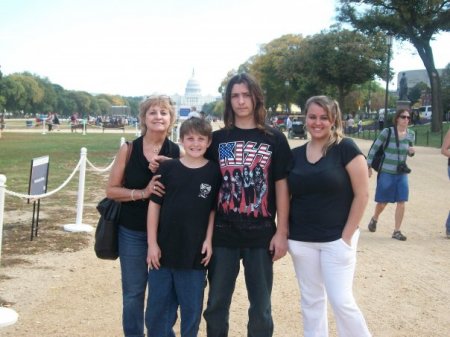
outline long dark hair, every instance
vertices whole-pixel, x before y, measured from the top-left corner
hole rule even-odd
[[[265,130],[266,110],[264,106],[264,98],[261,87],[251,75],[245,73],[241,73],[234,76],[230,79],[227,85],[225,95],[225,103],[224,120],[225,128],[230,128],[234,126],[235,122],[235,115],[231,103],[231,93],[232,89],[235,84],[244,84],[247,86],[252,99],[254,110],[254,117],[257,129]]]

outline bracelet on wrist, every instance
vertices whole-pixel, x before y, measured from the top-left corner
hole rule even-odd
[[[144,200],[145,200],[144,190],[141,190],[141,199]]]
[[[135,201],[134,194],[135,190],[134,188],[131,192],[131,197],[132,201]]]

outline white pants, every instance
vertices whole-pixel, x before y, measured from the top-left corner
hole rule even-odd
[[[301,294],[301,307],[304,323],[304,337],[328,337],[327,307],[327,295],[334,312],[339,337],[371,337],[364,318],[354,299],[352,290],[356,261],[356,248],[360,233],[358,229],[353,236],[351,248],[341,239],[335,241],[319,243],[289,240],[289,252],[292,258]]]

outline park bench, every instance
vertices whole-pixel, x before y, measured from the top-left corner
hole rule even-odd
[[[125,126],[124,124],[110,123],[103,123],[102,125],[102,129],[104,133],[105,129],[121,129],[124,133],[125,131]]]
[[[78,129],[83,130],[83,125],[82,123],[80,124],[70,124],[71,133],[72,132],[77,132],[76,130]]]

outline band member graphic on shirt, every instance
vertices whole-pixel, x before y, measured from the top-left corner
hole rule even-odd
[[[230,208],[231,196],[232,189],[231,176],[229,171],[227,169],[223,175],[223,181],[219,194],[219,200],[221,208],[222,208],[224,213],[228,213],[228,212]]]
[[[251,171],[249,166],[245,165],[243,168],[243,185],[244,191],[245,209],[245,213],[252,212],[254,211],[254,199],[255,193],[254,188],[254,184]]]
[[[243,183],[242,174],[240,170],[236,168],[236,169],[233,170],[233,175],[232,179],[233,193],[232,192],[233,200],[233,208],[234,212],[238,212],[240,209],[242,197],[242,193]]]

